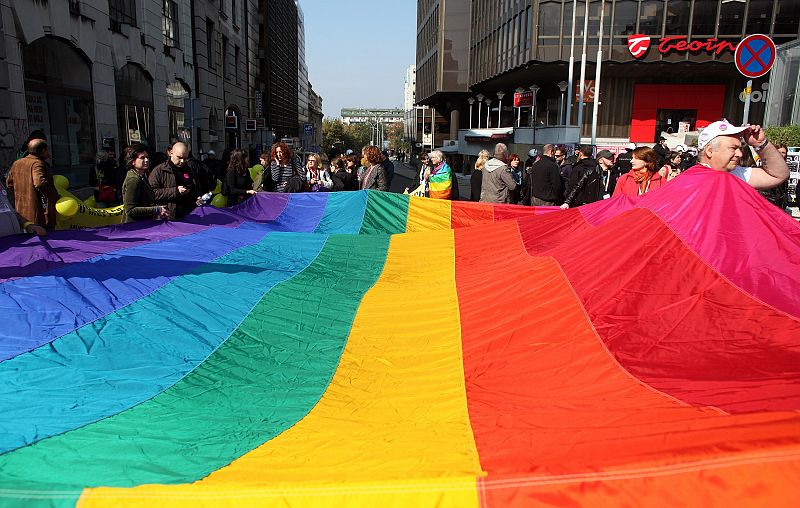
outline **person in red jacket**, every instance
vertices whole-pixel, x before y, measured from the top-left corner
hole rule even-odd
[[[621,195],[636,196],[642,195],[660,188],[668,181],[659,174],[657,164],[658,160],[658,156],[652,148],[648,147],[639,147],[633,150],[631,162],[632,168],[629,172],[619,177],[617,181],[613,196]]]

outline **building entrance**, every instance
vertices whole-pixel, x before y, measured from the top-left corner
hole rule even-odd
[[[657,142],[662,132],[666,132],[671,134],[683,132],[688,132],[694,130],[697,118],[697,109],[658,109],[656,117],[656,130],[653,141]]]

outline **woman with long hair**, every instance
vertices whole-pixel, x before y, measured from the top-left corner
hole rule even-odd
[[[629,172],[621,176],[617,181],[613,196],[624,194],[630,196],[639,196],[660,188],[666,183],[666,179],[660,175],[656,166],[658,157],[655,151],[649,147],[639,147],[633,150],[631,162],[632,168]]]
[[[323,166],[320,155],[316,153],[311,153],[307,155],[305,176],[309,191],[314,192],[326,191],[331,190],[333,186],[333,182],[329,173]]]
[[[671,151],[666,158],[666,162],[663,167],[659,171],[660,175],[669,181],[680,174],[683,155],[681,151]]]
[[[491,153],[485,149],[480,151],[472,172],[470,177],[471,193],[471,201],[480,201],[483,174],[482,173],[485,164],[491,157]]]
[[[228,197],[228,205],[231,206],[242,202],[257,192],[253,188],[253,181],[247,166],[249,158],[248,152],[242,149],[234,149],[231,153],[226,172],[225,193]]]
[[[302,191],[305,173],[300,162],[295,157],[289,146],[282,142],[276,142],[272,147],[270,155],[270,164],[269,169],[272,180],[275,184],[275,192],[297,192]]]
[[[135,143],[131,146],[126,148],[123,155],[125,168],[127,172],[122,185],[123,207],[123,224],[144,219],[169,219],[169,213],[166,206],[157,206],[155,194],[148,182],[148,172],[150,164],[148,147],[143,144]]]

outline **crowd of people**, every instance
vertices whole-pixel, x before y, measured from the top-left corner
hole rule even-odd
[[[394,166],[387,153],[374,146],[364,146],[359,157],[353,152],[338,154],[327,164],[319,154],[310,153],[301,160],[286,143],[279,142],[259,155],[255,164],[251,164],[251,153],[242,149],[227,150],[221,161],[212,150],[202,162],[194,157],[185,143],[179,141],[170,145],[165,152],[153,152],[145,144],[135,143],[125,148],[118,162],[109,146],[99,151],[89,179],[95,190],[95,199],[105,205],[122,204],[122,223],[151,219],[180,220],[197,207],[209,202],[215,190],[226,197],[228,206],[240,204],[258,192],[319,192],[370,189],[388,191],[394,174]],[[56,203],[60,197],[48,164],[51,156],[44,133],[34,134],[27,141],[10,170],[4,186],[0,186],[0,236],[24,232],[42,235],[56,226]]]
[[[481,150],[470,178],[472,201],[572,208],[619,195],[640,196],[657,190],[695,164],[730,173],[750,184],[779,207],[785,207],[788,172],[786,146],[769,143],[761,126],[734,126],[724,120],[710,124],[699,136],[696,158],[690,151],[668,150],[663,142],[653,148],[630,146],[615,158],[613,152],[582,145],[569,157],[564,146],[544,145],[540,153],[531,151],[525,164],[501,142],[492,151]],[[351,151],[333,154],[329,162],[314,152],[301,159],[283,142],[275,143],[270,150],[261,153],[256,164],[251,165],[252,154],[242,149],[231,150],[219,161],[212,151],[202,162],[193,157],[186,143],[176,141],[163,153],[153,152],[145,145],[136,143],[123,150],[119,172],[112,151],[99,152],[93,178],[97,200],[122,202],[124,223],[153,218],[179,220],[197,207],[209,202],[213,193],[219,190],[230,206],[241,203],[259,192],[312,192],[374,190],[389,191],[395,168],[387,153],[374,146],[364,146],[359,157]],[[48,166],[50,155],[44,134],[28,139],[17,161],[10,168],[5,188],[0,187],[0,235],[26,232],[41,235],[55,227],[58,193]],[[435,150],[420,157],[421,165],[417,178],[406,192],[438,199],[459,199],[459,183],[443,152]]]
[[[686,170],[698,164],[734,174],[758,190],[771,202],[782,209],[786,207],[788,171],[786,162],[787,148],[784,144],[774,145],[768,141],[762,128],[756,125],[735,127],[726,120],[711,123],[701,134],[696,152],[680,146],[669,151],[663,138],[653,147],[628,145],[625,152],[615,156],[610,150],[596,150],[590,145],[581,146],[569,157],[565,147],[549,144],[544,145],[540,153],[532,149],[527,163],[521,169],[519,155],[509,152],[506,144],[496,144],[493,155],[486,150],[480,151],[470,179],[472,200],[493,203],[503,203],[536,206],[559,206],[564,209],[587,204],[620,195],[639,196],[659,189]]]

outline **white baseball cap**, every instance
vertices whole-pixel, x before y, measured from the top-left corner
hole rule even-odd
[[[628,150],[633,150],[637,148],[636,144],[634,143],[628,143],[625,148]]]
[[[712,123],[702,130],[698,138],[698,148],[701,150],[713,139],[721,135],[734,135],[742,132],[748,129],[750,126],[735,126],[725,119]]]

